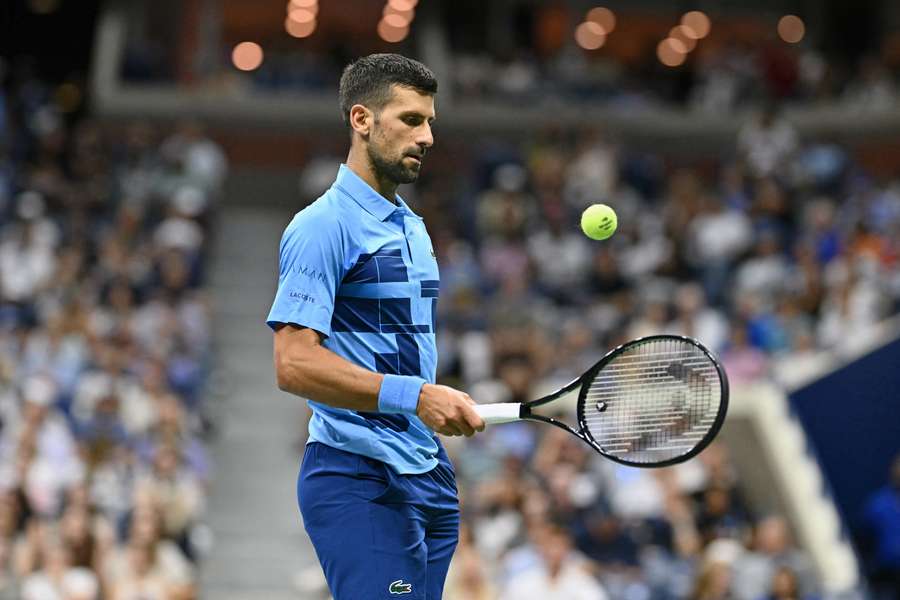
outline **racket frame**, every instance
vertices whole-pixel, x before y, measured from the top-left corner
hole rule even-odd
[[[703,344],[688,336],[669,334],[659,334],[637,338],[622,344],[611,350],[583,374],[559,390],[547,396],[520,405],[519,418],[548,423],[563,429],[583,440],[606,458],[627,466],[646,468],[657,468],[669,466],[689,460],[706,448],[719,432],[727,414],[729,391],[728,379],[723,368],[717,359]],[[616,357],[638,345],[659,340],[677,340],[689,343],[700,349],[713,364],[719,376],[720,388],[720,406],[715,420],[703,438],[690,452],[664,461],[639,463],[620,458],[605,451],[590,433],[585,420],[585,404],[590,384],[601,370]],[[532,413],[532,408],[546,404],[572,391],[580,386],[576,409],[579,431],[564,423],[552,417]]]

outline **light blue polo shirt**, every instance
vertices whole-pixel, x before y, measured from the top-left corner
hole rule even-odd
[[[286,229],[280,242],[279,283],[267,323],[273,329],[279,324],[294,324],[314,329],[327,336],[322,346],[367,370],[408,377],[391,377],[392,393],[417,398],[422,379],[432,384],[435,380],[437,358],[434,321],[439,288],[438,265],[424,223],[397,195],[397,206],[385,199],[343,163],[333,185],[317,200],[296,214]],[[423,473],[437,466],[438,445],[433,432],[416,415],[378,412],[368,413],[336,408],[309,400],[313,414],[309,426],[309,440],[384,461],[400,473]],[[386,378],[382,394],[388,390]]]

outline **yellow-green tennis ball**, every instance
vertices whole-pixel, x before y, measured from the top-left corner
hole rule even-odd
[[[594,204],[586,209],[583,213],[581,219],[581,226],[584,233],[590,238],[596,240],[603,240],[609,238],[616,231],[617,225],[617,215],[611,207],[603,204]]]

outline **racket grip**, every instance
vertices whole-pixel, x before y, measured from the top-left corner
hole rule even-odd
[[[482,418],[486,424],[498,424],[520,420],[521,407],[521,403],[495,403],[493,404],[476,405],[474,409]]]

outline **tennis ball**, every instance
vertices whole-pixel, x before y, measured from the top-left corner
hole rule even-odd
[[[596,240],[603,240],[609,238],[616,231],[617,225],[617,216],[612,208],[604,204],[595,204],[588,207],[583,213],[581,217],[581,226],[584,233],[590,238]]]

